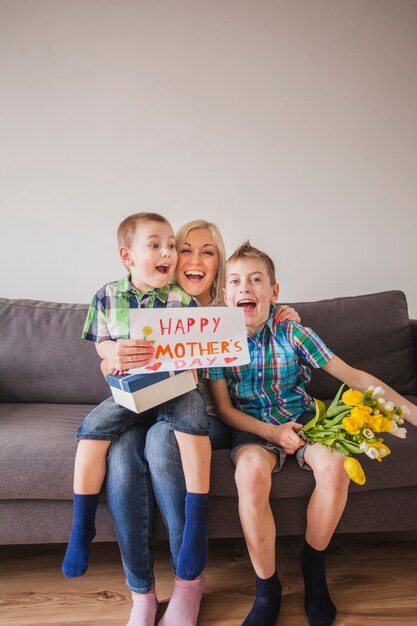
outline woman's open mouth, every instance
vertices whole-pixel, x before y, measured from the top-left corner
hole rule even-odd
[[[199,282],[205,277],[205,273],[201,271],[197,270],[191,270],[184,273],[187,279],[193,282]]]

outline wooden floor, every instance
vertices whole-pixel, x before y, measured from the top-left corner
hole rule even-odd
[[[61,545],[37,546],[9,546],[0,548],[0,626],[47,625],[84,626],[106,625],[121,626],[126,624],[130,610],[130,597],[124,582],[124,577],[116,544],[94,544],[91,565],[87,574],[80,579],[67,580],[62,576],[60,567],[65,547]],[[328,577],[333,599],[338,608],[338,615],[335,626],[417,626],[417,533],[402,536],[398,534],[338,536],[334,539],[328,557]],[[254,576],[242,540],[215,540],[210,543],[210,558],[206,573],[207,584],[201,607],[199,626],[237,626],[241,624],[252,603],[254,591]],[[303,611],[303,586],[296,558],[302,538],[291,537],[278,540],[277,549],[279,575],[283,584],[283,601],[278,626],[305,626],[306,622]],[[172,575],[169,569],[167,545],[161,542],[156,549],[157,594],[161,603],[160,615],[164,611],[172,589]]]

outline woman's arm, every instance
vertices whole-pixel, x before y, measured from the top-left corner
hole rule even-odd
[[[382,381],[364,371],[353,368],[346,363],[337,356],[333,356],[329,361],[322,369],[336,378],[337,378],[352,388],[364,392],[371,385],[383,387],[386,393],[384,399],[392,402],[396,406],[405,406],[410,410],[410,414],[403,418],[417,427],[417,406],[407,400]]]

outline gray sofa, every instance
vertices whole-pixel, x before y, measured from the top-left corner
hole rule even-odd
[[[93,344],[79,339],[88,305],[64,304],[27,300],[0,299],[1,356],[0,363],[0,544],[41,543],[66,542],[71,524],[73,464],[76,446],[75,433],[78,424],[91,408],[109,395],[109,390],[99,371],[99,362]],[[398,290],[369,295],[295,304],[305,326],[311,326],[338,355],[352,365],[370,372],[383,380],[417,404],[417,320],[409,320],[405,295]],[[364,487],[351,484],[349,502],[337,532],[402,531],[415,530],[417,517],[417,429],[409,426],[407,440],[402,440],[386,435],[393,453],[381,463],[361,458],[368,478]],[[279,534],[299,534],[304,532],[306,503],[313,486],[312,474],[299,470],[292,458],[273,480],[272,501]],[[210,522],[210,537],[234,537],[242,534],[238,518],[234,470],[227,450],[218,450],[213,453]],[[326,400],[332,398],[340,384],[320,370],[314,373],[310,389],[313,396]],[[114,541],[113,524],[103,494],[98,513],[98,541]],[[159,515],[154,529],[156,538],[167,537]]]

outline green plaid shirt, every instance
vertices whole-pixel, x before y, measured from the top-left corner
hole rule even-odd
[[[269,318],[256,335],[247,337],[250,356],[250,363],[241,367],[210,368],[204,371],[204,377],[213,380],[226,379],[233,406],[258,419],[276,424],[284,423],[291,420],[296,420],[304,411],[314,411],[315,403],[305,389],[311,377],[311,371],[300,359],[305,361],[314,368],[322,367],[329,361],[333,354],[312,330],[292,321],[277,323],[274,318],[275,309],[273,307]]]
[[[142,295],[130,282],[130,276],[126,275],[121,280],[108,283],[95,294],[90,305],[82,334],[82,338],[96,342],[108,340],[130,339],[130,309],[143,308],[158,308],[191,307],[197,306],[195,300],[177,285],[168,285],[159,289],[152,289]]]

